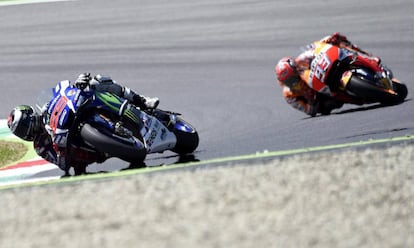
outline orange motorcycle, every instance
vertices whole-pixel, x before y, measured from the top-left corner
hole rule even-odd
[[[406,85],[395,79],[390,69],[381,64],[380,60],[364,55],[353,50],[343,48],[316,41],[314,51],[315,56],[310,65],[310,68],[301,75],[302,79],[313,89],[317,92],[321,99],[327,99],[329,98],[341,103],[347,103],[360,105],[364,104],[379,103],[385,105],[392,105],[404,102],[408,92]]]

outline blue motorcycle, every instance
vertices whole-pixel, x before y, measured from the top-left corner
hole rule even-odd
[[[111,157],[115,157],[133,164],[143,164],[148,153],[161,153],[167,150],[183,155],[193,153],[199,144],[199,135],[193,126],[181,118],[180,114],[159,109],[142,110],[131,104],[126,100],[108,92],[92,91],[85,91],[72,86],[69,81],[61,81],[52,91],[52,97],[42,109],[45,127],[47,131],[57,145],[70,148],[76,147],[76,149],[94,153],[100,158],[97,162],[102,162]],[[74,169],[76,175],[85,173],[88,163],[78,163],[70,164]]]

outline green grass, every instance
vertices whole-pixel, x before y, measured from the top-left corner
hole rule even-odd
[[[0,141],[0,168],[11,163],[20,159],[25,155],[28,150],[28,148],[22,143],[13,142],[9,141]]]

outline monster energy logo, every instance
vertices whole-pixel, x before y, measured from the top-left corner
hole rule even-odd
[[[96,97],[112,110],[116,112],[118,112],[122,103],[121,99],[118,97],[112,94],[106,93],[96,92]]]
[[[133,107],[132,107],[127,108],[124,112],[124,115],[133,121],[133,122],[138,123],[139,123],[139,117],[140,115],[137,110]]]
[[[124,110],[123,109],[124,100],[123,102],[122,99],[115,95],[109,93],[97,92],[96,93],[96,97],[101,101],[108,107],[113,111],[118,113],[119,115],[123,115],[131,120],[136,123],[139,123],[139,113],[134,112],[134,108],[129,108],[129,107]]]

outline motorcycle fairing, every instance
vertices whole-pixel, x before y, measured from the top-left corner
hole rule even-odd
[[[62,146],[66,146],[67,136],[75,118],[75,114],[79,111],[81,107],[85,110],[90,108],[103,109],[116,114],[120,116],[123,115],[137,125],[137,127],[140,127],[140,111],[130,107],[127,103],[127,100],[122,99],[117,96],[107,92],[89,91],[83,91],[70,85],[70,81],[66,80],[58,83],[56,87],[52,90],[53,96],[52,100],[48,103],[44,120],[46,129],[56,143]],[[114,123],[105,122],[105,120],[94,115],[88,120],[92,123],[96,123],[97,126],[101,125],[110,130],[114,130]]]
[[[315,58],[312,60],[307,81],[308,85],[316,91],[324,94],[331,95],[331,92],[326,82],[327,77],[331,69],[333,64],[337,59],[339,55],[339,48],[335,48],[335,47],[329,44],[319,43],[321,44],[316,44],[314,52]]]
[[[175,129],[178,130],[189,133],[194,133],[195,131],[195,129],[191,126],[189,125],[185,122],[178,119],[175,123],[174,126]]]
[[[177,141],[177,139],[173,132],[172,132],[159,120],[153,116],[149,115],[142,111],[141,114],[141,119],[143,120],[144,126],[141,130],[141,134],[144,140],[144,144],[146,145],[147,152],[150,153],[160,152],[174,148]]]
[[[74,118],[74,112],[79,105],[77,103],[79,99],[80,94],[80,90],[75,88],[70,87],[70,84],[68,80],[59,82],[57,86],[52,90],[53,95],[53,99],[47,104],[47,107],[43,122],[44,121],[46,130],[51,136],[53,142],[62,147],[65,147],[67,142],[67,138],[70,126]]]
[[[346,86],[349,82],[352,76],[354,76],[366,79],[367,83],[371,82],[371,84],[373,84],[384,91],[394,95],[397,95],[393,88],[392,80],[388,77],[386,72],[381,72],[381,71],[375,74],[372,73],[369,68],[355,68],[350,70],[343,73],[340,81],[344,88],[346,88]]]
[[[47,113],[50,118],[46,121],[51,125],[52,130],[56,130],[57,128],[66,129],[70,128],[74,115],[84,103],[88,100],[87,105],[84,109],[90,108],[105,109],[120,116],[123,115],[139,125],[140,122],[139,117],[139,111],[135,110],[132,108],[128,107],[128,101],[108,92],[102,92],[96,91],[92,92],[88,91],[83,91],[70,85],[70,81],[60,81],[53,91],[53,99],[48,103]]]
[[[87,123],[93,123],[94,127],[98,128],[100,132],[104,133],[106,135],[111,137],[122,141],[122,142],[136,146],[140,149],[143,148],[141,144],[141,142],[137,142],[138,138],[133,136],[132,133],[120,133],[117,129],[117,123],[114,123],[113,121],[106,117],[100,114],[94,114],[96,115],[89,116],[86,120]],[[124,130],[126,129],[121,129]]]

